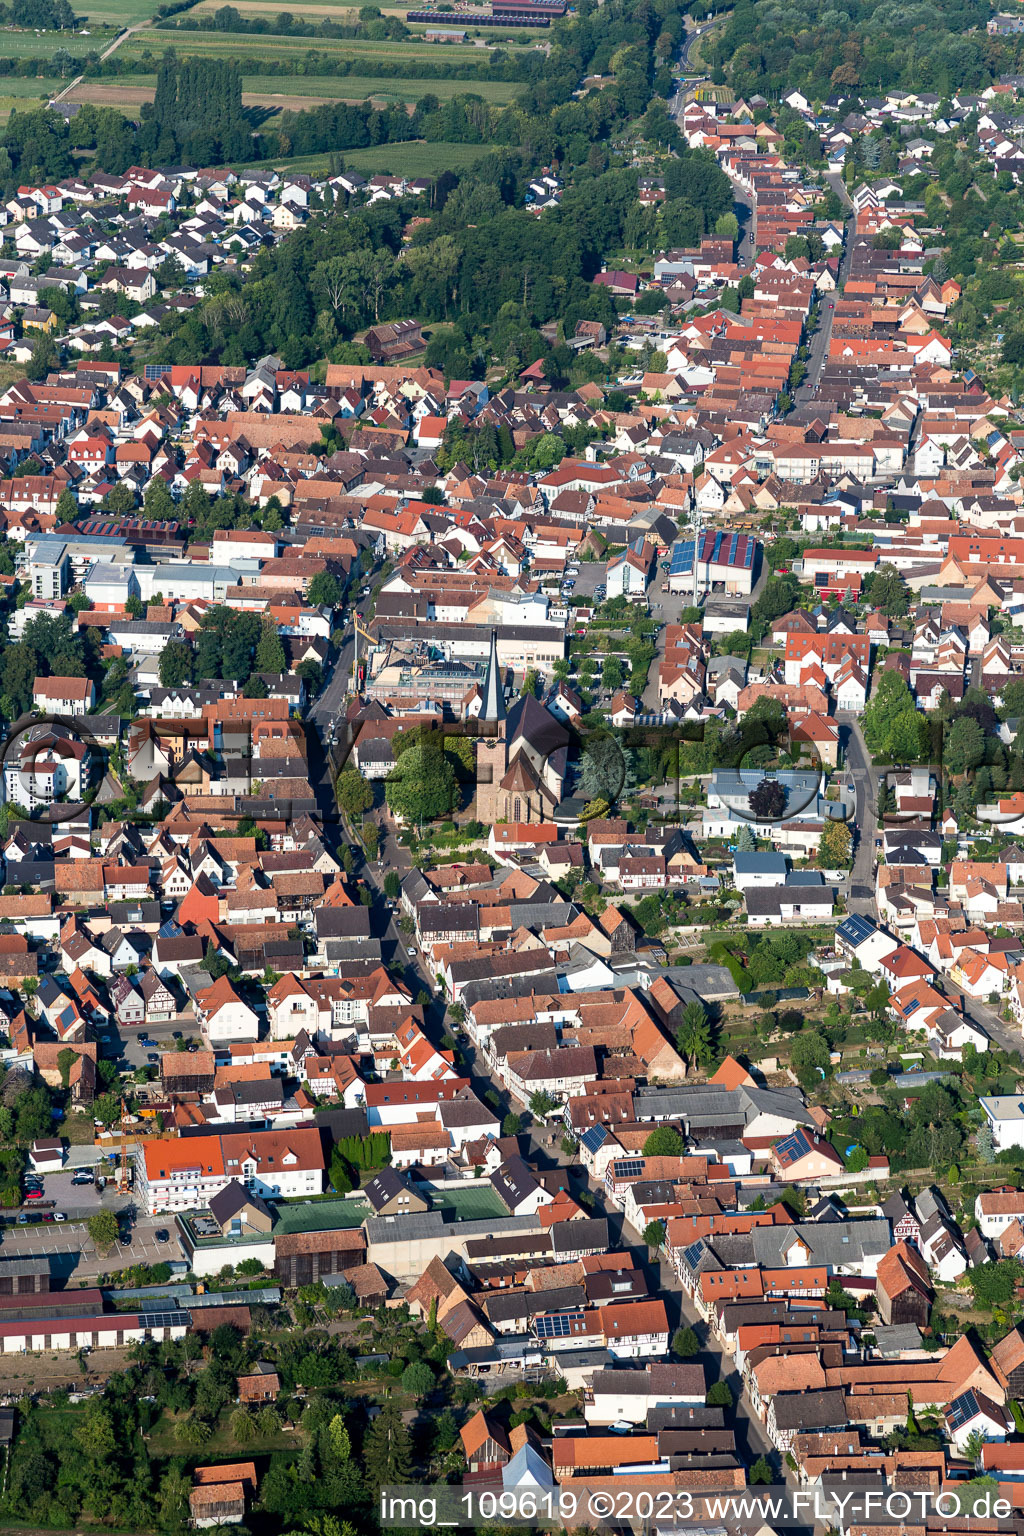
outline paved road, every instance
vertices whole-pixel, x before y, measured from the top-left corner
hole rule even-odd
[[[844,245],[836,293],[823,295],[821,302],[821,318],[817,329],[810,341],[806,375],[803,382],[795,392],[794,403],[801,405],[809,404],[815,396],[822,371],[827,359],[834,321],[834,305],[839,292],[848,279],[853,240],[853,219],[848,219],[844,227]]]
[[[107,59],[134,33],[149,28],[152,24],[151,18],[127,28],[118,35],[99,56],[101,62]],[[62,100],[82,82],[84,75],[78,74],[51,100],[56,103]]]
[[[856,793],[855,829],[856,838],[854,862],[847,901],[849,911],[878,920],[875,896],[876,840],[878,791],[882,776],[874,767],[856,715],[841,714],[837,716],[840,725],[849,777],[853,777]],[[968,997],[945,973],[943,979],[944,989],[966,1016],[982,1028],[999,1047],[1012,1054],[1024,1054],[1024,1036],[1000,1018],[997,1012],[986,1004]]]
[[[541,1170],[566,1169],[570,1189],[586,1189],[593,1199],[594,1213],[608,1220],[610,1250],[628,1249],[647,1276],[652,1295],[658,1295],[665,1301],[671,1333],[679,1326],[692,1326],[701,1345],[697,1360],[703,1365],[708,1386],[721,1378],[729,1383],[738,1407],[730,1423],[736,1434],[738,1455],[750,1465],[762,1454],[778,1465],[778,1458],[742,1387],[742,1380],[731,1356],[701,1318],[683,1290],[671,1265],[665,1259],[652,1263],[642,1238],[608,1197],[604,1187],[591,1179],[575,1154],[567,1155],[560,1148],[560,1128],[550,1131],[539,1126],[528,1133],[527,1159]]]
[[[849,886],[848,905],[850,912],[874,917],[876,913],[875,899],[876,831],[879,777],[874,768],[857,717],[851,714],[836,715],[841,727],[841,736],[849,777],[853,779],[856,796],[856,806],[852,824],[856,837],[853,868]]]

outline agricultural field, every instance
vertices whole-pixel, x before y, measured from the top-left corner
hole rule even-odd
[[[91,52],[102,52],[114,39],[118,31],[116,27],[91,27],[83,31],[47,31],[39,32],[8,28],[0,29],[0,52],[5,58],[49,58],[62,48],[77,57]],[[6,89],[6,81],[0,83]]]
[[[159,0],[76,0],[75,9],[77,15],[87,15],[89,26],[130,27],[149,20],[153,17]]]
[[[416,140],[407,143],[383,145],[371,148],[344,151],[341,156],[345,166],[366,176],[378,173],[402,174],[411,177],[425,177],[439,174],[447,168],[455,172],[466,170],[491,151],[492,146],[457,143],[432,143]],[[331,156],[325,153],[249,163],[248,168],[266,166],[317,175],[330,171]]]
[[[9,117],[12,111],[22,111],[31,110],[36,105],[42,106],[49,98],[49,93],[44,90],[41,94],[37,91],[34,98],[21,93],[14,95],[8,94],[4,91],[0,91],[0,124],[5,123]],[[38,86],[39,82],[33,82]]]
[[[272,61],[291,60],[300,63],[311,50],[332,59],[356,60],[372,69],[383,60],[405,63],[429,61],[448,64],[478,64],[484,55],[482,50],[469,45],[429,44],[425,42],[318,38],[221,32],[202,32],[183,29],[146,30],[127,38],[117,55],[126,60],[137,60],[145,54],[156,57],[172,47],[180,57],[191,56],[239,60],[256,59]]]
[[[375,101],[386,104],[401,103],[412,105],[429,91],[444,101],[472,91],[491,103],[504,104],[512,100],[517,88],[514,84],[501,82],[397,80],[368,76],[320,77],[278,77],[270,79],[256,75],[243,79],[243,106],[283,111],[302,111],[323,103]],[[118,108],[130,117],[136,117],[143,104],[153,100],[155,92],[155,75],[117,79],[85,80],[68,94],[70,101]],[[0,92],[0,111],[4,110],[2,92]]]
[[[287,5],[287,10],[295,19],[316,22],[326,19],[346,23],[356,23],[359,8],[358,4],[334,5],[322,0],[300,0],[296,5]],[[275,21],[282,8],[279,0],[232,0],[202,0],[189,14],[195,16],[214,13],[230,3],[242,16]],[[546,28],[519,28],[504,37],[495,36],[497,29],[483,29],[470,26],[466,29],[470,36],[481,38],[487,45],[522,45],[548,33]],[[378,0],[381,11],[394,11],[403,19],[402,13],[414,7],[413,0]],[[435,25],[465,28],[465,20],[455,11],[438,14]],[[413,34],[422,34],[429,28],[427,23],[408,23]],[[128,0],[128,3],[144,4],[146,0]],[[460,46],[444,44],[445,49]],[[115,6],[118,0],[109,0]]]
[[[201,0],[188,14],[195,17],[216,12],[228,3],[244,17],[262,17],[273,20],[282,12],[281,0]],[[354,23],[358,18],[359,5],[329,4],[319,0],[311,0],[311,4],[300,0],[298,4],[288,4],[287,11],[297,20],[317,21],[327,19],[342,22],[350,21]],[[411,8],[412,0],[374,0],[381,11],[402,11]]]

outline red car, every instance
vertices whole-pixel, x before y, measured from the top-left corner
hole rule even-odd
[[[34,1188],[29,1188],[25,1193],[25,1203],[44,1199],[44,1193],[42,1189]]]

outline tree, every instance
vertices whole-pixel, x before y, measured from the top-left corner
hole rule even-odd
[[[682,1156],[685,1151],[685,1140],[679,1130],[669,1125],[660,1125],[650,1132],[643,1145],[643,1157],[669,1157]]]
[[[909,596],[906,581],[893,565],[886,563],[879,566],[872,579],[869,591],[869,600],[885,614],[892,618],[902,617],[909,612]]]
[[[260,639],[257,645],[255,659],[255,670],[260,673],[277,674],[284,673],[287,669],[285,652],[275,622],[270,617],[265,617],[262,622]]]
[[[191,645],[184,642],[169,641],[161,652],[159,662],[159,676],[161,685],[166,688],[176,688],[192,681],[194,661],[194,653]]]
[[[434,1373],[426,1362],[421,1360],[410,1363],[402,1373],[401,1381],[403,1389],[419,1399],[432,1390],[436,1384],[436,1379]]]
[[[786,805],[786,790],[777,780],[765,778],[749,793],[748,802],[751,811],[758,821],[779,821],[783,815]]]
[[[347,1463],[351,1456],[351,1440],[343,1418],[340,1414],[335,1414],[330,1421],[327,1428],[327,1438],[331,1454],[335,1461],[342,1464]]]
[[[236,1444],[243,1445],[251,1443],[257,1436],[257,1423],[255,1415],[247,1408],[241,1406],[232,1413],[230,1420],[230,1427],[232,1436]]]
[[[401,894],[401,882],[399,874],[393,870],[389,870],[385,876],[383,885],[385,896],[392,900],[397,900]]]
[[[617,657],[609,656],[604,663],[602,671],[602,682],[604,687],[614,694],[620,690],[623,684],[623,671],[621,663]]]
[[[502,1136],[507,1137],[518,1136],[522,1129],[521,1117],[515,1113],[511,1112],[506,1114],[502,1122]]]
[[[706,1395],[706,1402],[707,1406],[721,1407],[725,1409],[731,1409],[734,1405],[732,1390],[723,1379],[712,1384]]]
[[[403,752],[385,781],[385,794],[388,805],[395,814],[407,823],[420,823],[449,816],[457,806],[457,784],[455,772],[439,744],[430,739]]]
[[[830,1063],[830,1054],[828,1044],[820,1033],[812,1030],[802,1032],[794,1038],[791,1050],[791,1064],[802,1087],[808,1090],[820,1082],[829,1071]]]
[[[959,775],[968,772],[983,761],[985,751],[985,737],[981,725],[970,716],[962,716],[956,720],[945,734],[943,744],[943,763],[948,772]]]
[[[69,524],[74,522],[78,514],[78,508],[76,500],[73,494],[69,489],[65,488],[59,495],[55,510],[58,522],[62,524]]]
[[[388,1397],[376,1419],[371,1424],[364,1439],[363,1458],[367,1478],[372,1487],[378,1490],[387,1484],[407,1484],[412,1478],[412,1450],[410,1437],[394,1399]]]
[[[753,1485],[771,1485],[774,1481],[774,1475],[771,1465],[764,1455],[760,1455],[751,1467],[748,1482]]]
[[[558,1101],[549,1093],[545,1090],[539,1090],[533,1093],[529,1101],[529,1107],[532,1114],[538,1119],[543,1119],[548,1113],[556,1108]]]
[[[117,1218],[113,1211],[104,1209],[89,1217],[86,1223],[88,1233],[96,1248],[102,1250],[109,1250],[117,1240],[119,1235],[119,1226]]]
[[[306,596],[306,602],[311,606],[326,606],[334,609],[340,604],[342,597],[342,589],[336,577],[328,571],[320,571],[310,581]]]
[[[1014,1290],[1024,1277],[1024,1266],[1019,1259],[1012,1258],[993,1262],[988,1262],[970,1271],[969,1280],[976,1306],[989,1308],[1006,1305],[1014,1294]]]
[[[692,1359],[700,1352],[699,1340],[693,1327],[686,1325],[677,1329],[673,1335],[671,1347],[673,1352],[682,1359]]]
[[[825,823],[819,842],[817,853],[817,861],[820,867],[830,869],[843,869],[848,866],[852,849],[852,831],[845,821],[829,818]]]
[[[642,1236],[644,1242],[652,1252],[656,1252],[662,1245],[665,1239],[665,1223],[660,1220],[651,1220],[646,1225],[643,1231]]]
[[[690,1065],[696,1069],[711,1056],[713,1042],[711,1024],[703,1004],[699,999],[694,999],[685,1006],[676,1035],[677,1047]]]
[[[351,819],[360,818],[364,812],[373,806],[373,788],[356,768],[344,769],[339,775],[336,788],[339,806],[344,814]]]

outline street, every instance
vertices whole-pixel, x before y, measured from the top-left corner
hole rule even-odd
[[[876,913],[875,898],[875,827],[877,816],[879,779],[873,767],[870,756],[856,715],[837,714],[849,778],[853,779],[856,796],[855,812],[850,824],[855,834],[854,860],[849,885],[848,907],[850,912],[874,917]]]

